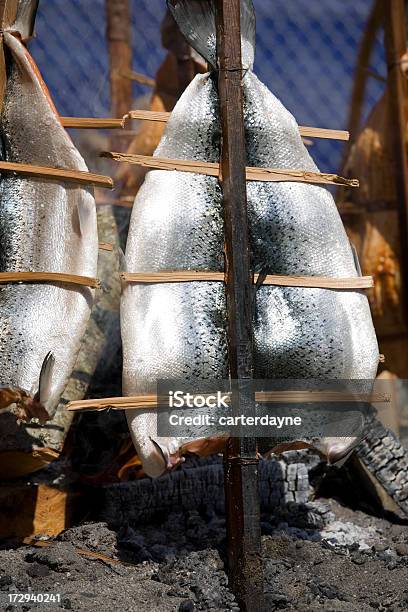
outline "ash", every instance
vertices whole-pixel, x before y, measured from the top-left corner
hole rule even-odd
[[[13,546],[11,542],[0,553],[0,591],[3,604],[8,593],[23,592],[44,592],[61,593],[62,600],[60,606],[44,606],[40,608],[48,611],[66,609],[101,612],[114,610],[155,612],[204,610],[225,611],[239,611],[229,587],[226,571],[225,517],[211,509],[202,508],[194,511],[172,512],[153,523],[141,526],[123,525],[116,530],[102,522],[91,522],[66,530],[55,539],[43,538],[47,546]],[[324,610],[361,612],[367,610],[405,610],[408,606],[408,534],[406,526],[348,509],[332,499],[310,502],[297,509],[289,506],[278,513],[263,513],[262,518],[266,610]],[[35,605],[17,606],[8,603],[3,610],[31,610]],[[100,559],[85,556],[83,551],[103,555]]]

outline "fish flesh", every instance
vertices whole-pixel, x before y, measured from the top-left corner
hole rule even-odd
[[[0,285],[0,408],[5,409],[9,405],[15,406],[17,415],[21,418],[37,417],[44,421],[52,416],[74,366],[93,303],[94,291],[87,287],[52,282],[44,283]],[[95,201],[92,191],[85,187],[61,181],[2,174],[0,184],[0,272],[58,272],[95,277],[97,270],[98,244]],[[4,43],[9,69],[1,120],[2,157],[6,161],[87,171],[86,164],[63,128],[46,86],[35,63],[21,40],[9,32],[4,32]],[[28,2],[23,1],[17,25],[34,18]]]
[[[366,296],[359,290],[336,291],[324,289],[270,286],[261,285],[257,290],[254,303],[254,378],[259,379],[374,379],[378,365],[379,351]],[[124,288],[121,305],[122,337],[124,353],[123,388],[126,395],[156,392],[157,379],[210,380],[228,378],[226,302],[224,285],[213,281],[163,284],[129,284]],[[136,198],[131,220],[124,264],[128,272],[150,272],[168,270],[223,270],[223,212],[221,192],[217,178],[174,171],[153,170],[149,172]],[[294,182],[251,182],[247,182],[247,192],[252,268],[255,272],[266,271],[271,274],[341,277],[357,277],[359,273],[353,252],[331,194],[324,187]],[[174,0],[169,6],[187,40],[211,64],[212,72],[196,76],[177,103],[155,155],[161,157],[218,162],[220,155],[220,126],[215,68],[215,2]],[[242,0],[241,7],[244,112],[247,165],[319,172],[302,141],[296,121],[283,105],[253,73],[255,26],[252,1]],[[179,451],[185,441],[178,438],[162,438],[157,435],[157,417],[154,410],[132,410],[127,415],[132,437],[146,473],[156,477],[179,460]],[[356,443],[356,437],[340,437],[315,440],[314,445],[332,462],[345,458]]]

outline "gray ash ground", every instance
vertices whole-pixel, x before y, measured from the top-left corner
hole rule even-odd
[[[6,594],[20,592],[62,593],[62,604],[40,607],[48,611],[65,609],[102,612],[118,609],[125,611],[155,612],[204,610],[227,611],[239,610],[229,589],[225,566],[225,520],[213,510],[204,510],[181,513],[173,512],[158,523],[137,528],[123,525],[118,532],[99,522],[88,523],[66,530],[45,547],[9,545],[0,551],[0,600],[6,610],[34,610],[34,604],[24,606],[6,605]],[[333,500],[324,500],[310,505],[291,522],[292,512],[279,517],[262,515],[266,610],[327,611],[408,610],[408,527],[345,508]],[[78,549],[100,553],[113,560],[89,558],[80,553]]]

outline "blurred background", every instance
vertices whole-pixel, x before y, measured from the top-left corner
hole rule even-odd
[[[373,4],[372,0],[355,0],[351,3],[340,0],[308,0],[275,0],[272,13],[270,0],[254,0],[257,17],[257,40],[255,72],[294,115],[300,125],[347,129],[351,93],[357,53],[366,23]],[[60,114],[70,116],[107,116],[111,113],[109,55],[107,44],[107,16],[105,0],[55,0],[40,3],[36,23],[36,37],[30,44],[30,49],[50,89]],[[131,20],[132,70],[153,79],[166,54],[161,42],[160,28],[166,11],[165,0],[129,0]],[[372,70],[379,76],[368,80],[364,106],[365,115],[379,98],[384,86],[382,80],[386,75],[381,31],[379,31],[370,61]],[[312,153],[322,171],[336,171],[340,163],[343,143],[331,140],[314,141]],[[151,86],[132,81],[132,94],[136,108],[140,108],[144,98],[150,94]]]

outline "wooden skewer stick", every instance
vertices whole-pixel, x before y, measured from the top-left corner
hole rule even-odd
[[[85,286],[93,288],[100,288],[101,284],[99,280],[93,277],[83,276],[65,273],[53,272],[0,272],[0,285],[4,284],[19,283],[55,282],[56,283],[60,282],[70,284]]]
[[[269,285],[292,287],[323,288],[332,289],[353,289],[372,288],[374,284],[371,276],[345,278],[323,277],[271,275],[266,275],[262,284]],[[185,270],[187,271],[168,271],[145,273],[135,273],[123,272],[120,276],[125,282],[146,283],[194,282],[197,281],[204,281],[208,282],[217,281],[225,282],[225,272],[220,272]],[[258,282],[259,274],[254,274],[254,283]]]
[[[93,410],[105,410],[110,408],[120,410],[124,410],[134,408],[151,408],[153,409],[157,407],[157,396],[152,394],[150,395],[144,395],[124,397],[96,398],[98,399],[79,400],[73,401],[67,404],[66,409],[70,411]]]
[[[74,117],[60,117],[62,125],[66,128],[91,129],[123,129],[125,125],[126,118],[96,118]]]
[[[348,131],[322,128],[299,126],[299,131],[302,136],[313,138],[332,139],[345,141],[349,140],[350,135]],[[144,110],[131,110],[127,115],[131,119],[154,121],[163,122],[167,122],[170,116],[171,112],[159,112]]]
[[[27,176],[52,179],[59,179],[63,181],[86,185],[93,185],[105,188],[112,189],[114,185],[113,181],[110,177],[91,173],[88,172],[48,167],[38,166],[28,164],[0,161],[0,171],[20,174]]]
[[[255,393],[255,400],[259,403],[286,403],[290,404],[299,403],[318,403],[322,402],[335,403],[363,402],[378,403],[389,403],[391,400],[390,396],[384,393],[374,392],[370,394],[348,393],[339,391],[327,390],[320,391],[300,390],[277,390],[268,392],[263,391]],[[160,406],[164,408],[168,408],[168,397],[159,397],[155,394],[139,394],[134,396],[101,398],[81,400],[76,400],[67,404],[66,409],[70,411],[95,410],[100,410],[113,409],[117,410],[140,409],[156,409]],[[231,399],[229,393],[225,393],[227,403],[230,403]],[[201,394],[200,392],[200,397],[206,397],[212,395],[207,393]]]
[[[352,402],[361,403],[390,403],[391,397],[383,393],[360,394],[344,393],[333,391],[305,391],[299,390],[293,391],[289,391],[255,392],[255,398],[258,403],[286,403],[290,404],[303,403],[319,403],[323,402],[332,403],[348,403]],[[66,408],[69,411],[80,411],[93,410],[97,411],[109,409],[122,410],[138,409],[143,410],[149,409],[154,410],[161,406],[166,409],[168,398],[159,398],[155,395],[142,395],[123,397],[100,398],[84,400],[78,400],[70,402]],[[227,397],[225,401],[230,404],[230,397]],[[207,394],[200,394],[200,397],[206,397]]]
[[[155,87],[156,83],[155,79],[152,78],[132,70],[126,69],[122,69],[119,74],[123,77],[136,82],[140,84],[149,86],[150,87]]]
[[[287,169],[274,168],[246,167],[246,180],[251,181],[282,182],[301,182],[315,184],[331,184],[344,185],[350,187],[358,187],[359,183],[357,179],[349,179],[341,177],[335,174],[331,174]],[[216,163],[155,157],[115,152],[102,152],[101,156],[113,159],[117,161],[129,163],[149,168],[172,171],[173,170],[202,174],[216,177],[220,177],[220,165]]]

